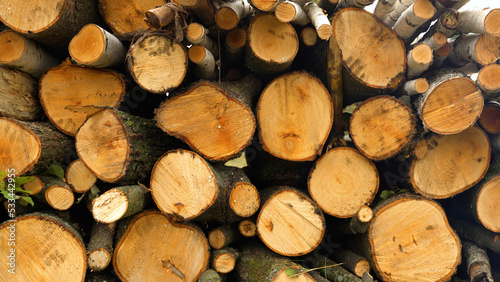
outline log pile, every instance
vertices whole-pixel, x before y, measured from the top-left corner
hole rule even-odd
[[[126,1],[92,0],[4,1],[0,4],[0,193],[3,206],[0,213],[0,281],[161,281],[491,281],[500,279],[500,24],[500,8],[463,9],[468,0],[271,0],[212,1],[208,0],[136,0]]]

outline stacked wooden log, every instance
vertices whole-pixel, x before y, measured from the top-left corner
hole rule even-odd
[[[500,8],[462,9],[468,0],[358,0],[282,1],[138,0],[126,1],[92,0],[4,1],[0,5],[0,189],[4,208],[0,214],[1,281],[104,281],[115,278],[125,281],[492,281],[500,275],[500,66]],[[373,14],[364,8],[373,3]]]

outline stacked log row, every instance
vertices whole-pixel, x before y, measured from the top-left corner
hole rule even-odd
[[[5,1],[0,4],[0,159],[0,188],[6,213],[1,214],[0,236],[1,254],[10,261],[0,264],[1,281],[26,281],[107,279],[112,275],[123,281],[374,281],[445,281],[455,279],[492,281],[500,264],[499,169],[500,134],[500,72],[497,62],[500,57],[500,9],[460,10],[467,0],[378,0],[373,14],[364,9],[374,0],[268,1],[153,0],[113,1],[105,0]]]

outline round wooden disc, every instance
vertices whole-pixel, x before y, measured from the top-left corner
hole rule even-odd
[[[242,217],[249,217],[256,213],[260,206],[260,198],[259,193],[256,187],[252,184],[243,182],[238,182],[235,186],[231,191],[229,199],[229,204],[232,210],[238,215]]]
[[[496,62],[500,56],[500,48],[497,47],[500,45],[500,39],[499,37],[486,34],[482,34],[478,39],[475,48],[475,55],[479,63],[484,66],[491,64]]]
[[[215,14],[215,19],[217,26],[224,30],[231,30],[231,29],[235,28],[239,21],[238,16],[234,10],[228,7],[220,7]]]
[[[110,189],[97,198],[92,201],[92,212],[94,219],[98,222],[106,223],[110,223],[118,221],[127,211],[129,202],[125,193],[117,189]]]
[[[66,170],[65,179],[66,177],[66,182],[70,185],[74,192],[79,193],[84,193],[89,190],[96,182],[97,178],[85,165],[79,158],[70,164]]]
[[[277,253],[287,256],[297,256],[304,255],[312,251],[318,246],[322,239],[325,231],[325,224],[324,217],[311,200],[293,188],[281,187],[278,191],[272,194],[270,198],[263,205],[256,221],[258,235],[267,247]]]
[[[0,268],[0,281],[84,281],[87,268],[86,262],[87,260],[84,244],[80,240],[68,227],[53,218],[40,215],[30,215],[28,216],[18,217],[15,222],[6,222],[0,226],[0,256],[5,259]],[[9,264],[8,266],[10,251],[15,247],[15,275],[8,272]],[[14,230],[15,245],[9,245],[11,233]],[[8,229],[12,227],[16,229]]]
[[[114,182],[121,178],[125,174],[128,163],[129,153],[130,149],[129,138],[126,128],[118,115],[112,110],[105,109],[90,116],[79,129],[75,137],[75,147],[79,157],[90,170],[100,179],[109,182]]]
[[[156,204],[161,211],[167,214],[172,215],[181,220],[189,220],[199,215],[213,204],[218,196],[219,190],[218,184],[214,174],[204,159],[194,152],[182,150],[169,151],[157,161],[151,173],[151,181],[150,185],[152,196]]]
[[[490,64],[486,66],[485,66],[479,71],[477,79],[477,82],[483,90],[495,92],[499,90],[500,90],[500,80],[497,78],[500,77],[500,65],[498,64]]]
[[[26,47],[26,41],[24,37],[16,32],[12,30],[6,30],[0,33],[0,63],[7,64],[15,61],[19,59],[24,55]]]
[[[37,162],[41,153],[41,145],[38,136],[31,130],[19,123],[11,119],[0,117],[0,171],[9,172],[13,170],[16,175],[21,175],[31,169]]]
[[[180,85],[186,74],[187,70],[188,58],[187,53],[183,45],[176,43],[169,37],[156,34],[145,37],[138,45],[131,49],[129,69],[135,81],[144,89],[153,93],[164,93]]]
[[[500,9],[493,9],[493,10],[489,12],[487,16],[484,19],[484,26],[487,33],[492,35],[496,35],[496,36],[500,35]]]
[[[94,24],[88,24],[82,28],[78,34],[74,36],[72,40],[70,41],[68,49],[71,56],[75,61],[81,64],[89,64],[93,63],[99,59],[102,55],[105,49],[106,43],[106,39],[103,32],[100,27]]]
[[[21,0],[16,0],[14,1],[2,1],[2,11],[0,14],[0,20],[8,26],[17,31],[23,33],[37,33],[47,29],[55,23],[60,17],[64,9],[68,4],[68,0],[41,1]]]
[[[374,264],[384,281],[445,281],[453,275],[461,259],[461,247],[459,239],[448,224],[445,213],[437,203],[429,200],[402,197],[385,206],[377,212],[371,223],[368,233]]]
[[[277,19],[282,22],[288,22],[292,21],[295,17],[297,12],[293,3],[288,2],[284,2],[279,4],[278,4],[274,12]]]
[[[210,253],[208,243],[204,234],[191,226],[172,223],[166,216],[159,212],[143,212],[133,219],[115,249],[113,257],[113,267],[121,281],[195,281],[207,267]],[[184,275],[183,279],[178,275]]]
[[[489,133],[494,134],[499,134],[500,132],[500,103],[493,103],[489,104],[486,104],[483,109],[483,110],[479,119],[479,122],[484,129]]]
[[[331,150],[322,156],[316,163],[309,176],[308,183],[309,193],[313,199],[323,211],[333,216],[343,218],[353,217],[364,206],[371,203],[377,192],[379,184],[379,178],[377,170],[375,166],[372,162],[357,151],[353,149],[345,147],[340,147]]]
[[[492,179],[482,186],[478,196],[476,210],[478,217],[483,226],[492,231],[500,234],[500,219],[498,215],[500,210],[500,176],[497,176]]]
[[[62,210],[60,211],[68,210],[74,203],[75,198],[73,193],[68,187],[60,186],[50,186],[45,193],[45,197],[47,201],[51,207],[57,210]]]
[[[360,104],[352,114],[349,127],[352,140],[358,149],[367,157],[377,161],[389,158],[393,156],[406,146],[411,139],[415,130],[416,122],[411,110],[398,100],[389,96],[378,96],[367,100]]]
[[[99,248],[92,251],[88,254],[88,267],[94,271],[100,271],[105,269],[109,264],[111,260],[111,255],[107,250],[103,248]]]
[[[436,199],[448,198],[461,192],[471,187],[482,179],[488,169],[490,160],[490,144],[487,135],[480,129],[474,126],[458,134],[450,135],[433,135],[427,142],[428,150],[420,159],[416,159],[412,162],[410,174],[412,184],[415,190],[419,193],[425,196]]]
[[[214,268],[220,273],[228,273],[232,271],[234,269],[236,262],[235,258],[231,255],[227,253],[223,253],[218,256],[214,259]]]

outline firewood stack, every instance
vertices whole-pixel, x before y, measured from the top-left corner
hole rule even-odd
[[[104,281],[111,278],[128,281],[486,281],[500,280],[500,65],[500,8],[460,9],[470,0],[362,0],[276,1],[248,0],[226,1],[196,0],[55,0],[49,1],[3,0],[0,5],[0,187],[4,208],[0,214],[0,281]]]

